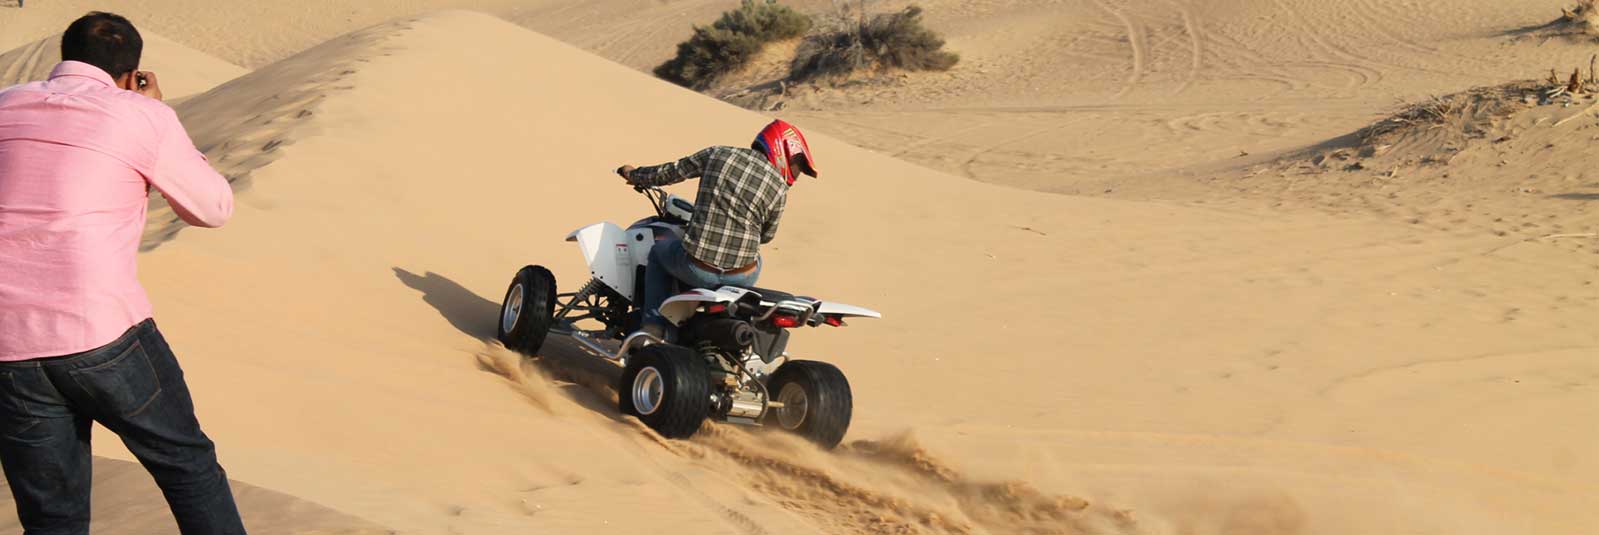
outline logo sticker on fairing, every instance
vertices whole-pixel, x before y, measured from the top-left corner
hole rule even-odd
[[[617,265],[626,267],[630,262],[629,247],[627,243],[615,243],[616,251],[615,258]]]

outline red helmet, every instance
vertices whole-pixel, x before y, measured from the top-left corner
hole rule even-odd
[[[760,131],[752,146],[753,149],[762,152],[791,186],[797,178],[796,171],[814,177],[818,176],[813,156],[804,137],[796,127],[782,120],[775,120]]]

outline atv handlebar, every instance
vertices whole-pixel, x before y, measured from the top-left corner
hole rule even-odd
[[[650,200],[652,206],[655,210],[658,217],[667,218],[668,214],[666,206],[667,193],[658,187],[638,185],[632,185],[635,191],[644,195]]]
[[[646,195],[650,200],[652,205],[656,211],[658,216],[664,216],[666,213],[664,203],[666,196],[665,192],[658,187],[645,185],[633,184],[629,172],[629,166],[624,165],[614,170],[614,173],[628,182],[634,191]]]
[[[616,169],[615,173],[629,183],[633,190],[646,196],[655,210],[657,218],[670,219],[671,217],[667,204],[669,197],[666,191],[657,186],[649,185],[633,184],[628,172],[628,166],[623,166]]]

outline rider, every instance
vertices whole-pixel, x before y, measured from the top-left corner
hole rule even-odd
[[[645,312],[644,331],[667,339],[672,325],[657,310],[670,295],[673,278],[693,288],[712,288],[726,285],[747,286],[755,284],[762,267],[758,246],[773,240],[786,203],[786,192],[800,173],[817,177],[814,159],[800,130],[785,121],[775,120],[761,130],[749,149],[724,146],[710,147],[677,161],[644,168],[623,166],[616,171],[630,184],[639,187],[664,186],[700,177],[694,212],[683,239],[658,240],[649,253],[642,307]]]

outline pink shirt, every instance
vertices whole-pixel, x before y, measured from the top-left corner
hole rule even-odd
[[[150,185],[162,192],[184,222],[210,228],[222,225],[233,213],[232,189],[196,149],[173,110],[159,101],[116,87],[107,72],[88,64],[68,60],[56,66],[47,81],[29,83],[0,90],[0,362],[73,354],[101,347],[115,340],[130,327],[152,316],[151,305],[137,277],[135,258],[143,230]]]

